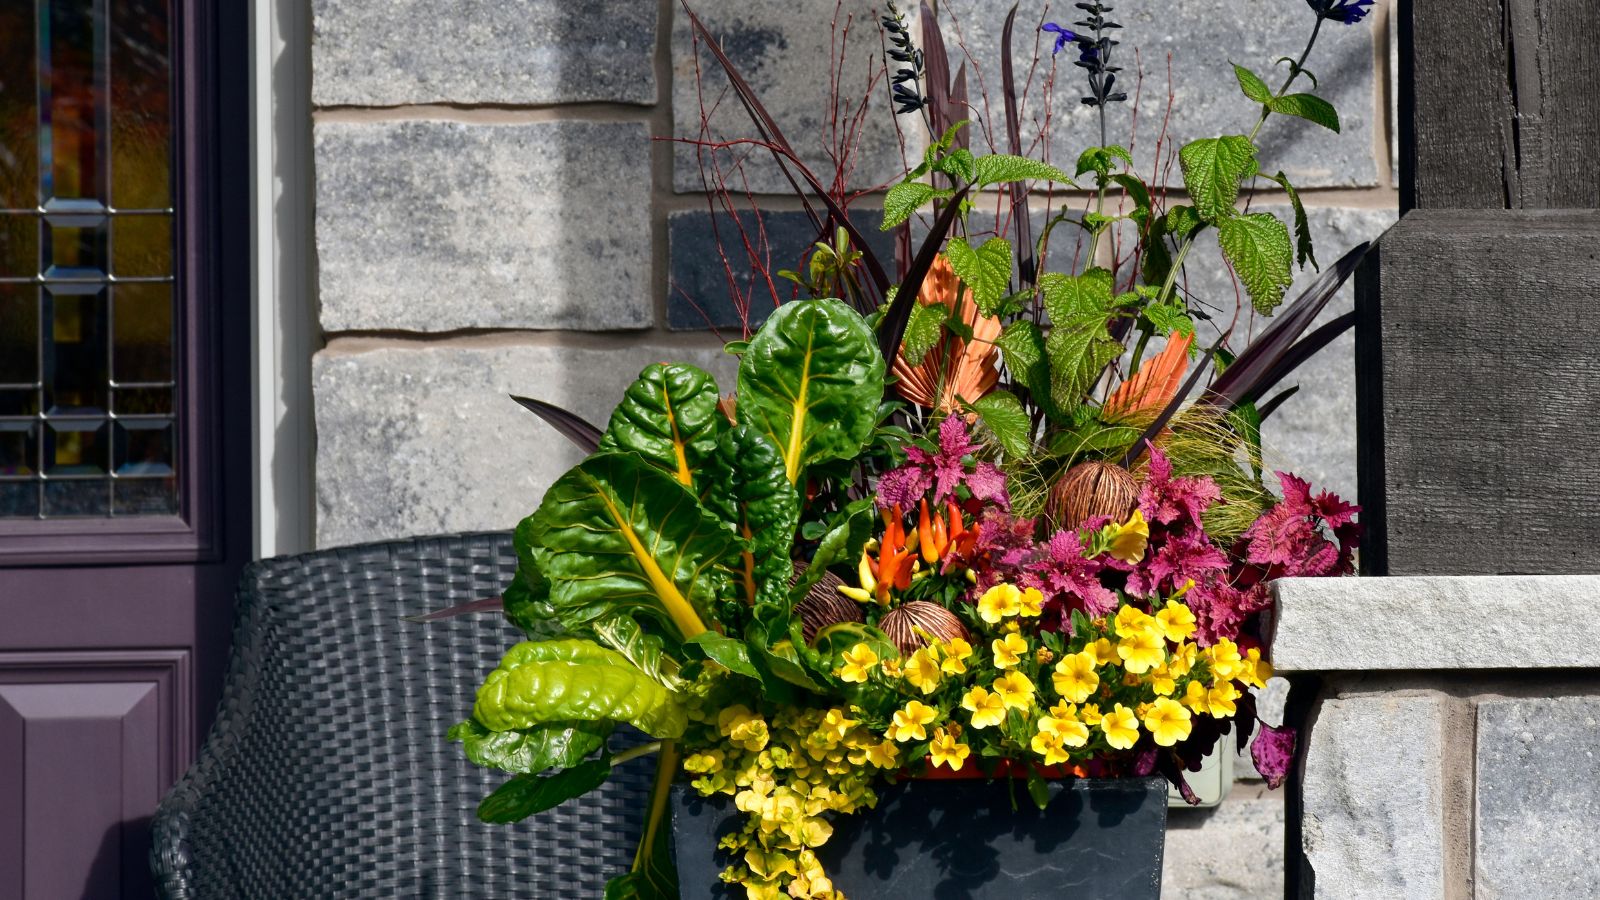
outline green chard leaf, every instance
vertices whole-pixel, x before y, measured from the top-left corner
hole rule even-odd
[[[1022,458],[1028,456],[1032,448],[1030,419],[1020,400],[1008,391],[996,390],[970,404],[983,423],[995,437],[1009,458]]]
[[[479,688],[473,714],[475,719],[491,731],[526,729],[557,722],[584,721],[623,721],[654,737],[679,737],[686,726],[686,713],[675,695],[620,654],[588,640],[564,639],[554,641],[523,642],[512,647]]]
[[[1310,93],[1299,93],[1271,99],[1267,104],[1273,112],[1298,117],[1312,122],[1336,133],[1341,132],[1341,125],[1337,110],[1327,101]]]
[[[1267,176],[1284,188],[1293,208],[1296,243],[1296,264],[1303,269],[1308,261],[1315,268],[1320,270],[1314,255],[1314,247],[1306,211],[1298,192],[1284,173],[1280,171],[1275,176]]]
[[[1240,181],[1257,170],[1255,147],[1247,137],[1235,135],[1197,140],[1183,147],[1178,154],[1186,188],[1201,219],[1214,225],[1233,213],[1240,189]]]
[[[614,726],[610,721],[582,721],[552,722],[527,728],[508,731],[492,731],[475,719],[468,719],[452,727],[447,734],[449,740],[463,742],[465,755],[476,765],[498,769],[515,774],[534,774],[553,767],[566,768],[580,764],[588,756],[603,747]]]
[[[946,254],[954,273],[968,287],[972,298],[981,313],[986,316],[994,316],[1006,293],[1010,281],[1012,262],[1012,246],[1005,238],[993,237],[974,250],[963,238],[954,237],[947,243]]]
[[[928,353],[940,340],[949,309],[941,304],[919,304],[913,306],[902,340],[901,351],[908,363],[914,366],[920,365]]]
[[[718,450],[719,437],[729,424],[718,405],[720,392],[712,375],[689,364],[653,364],[644,369],[615,409],[597,452],[633,452],[690,488],[703,503],[726,517],[731,517],[731,509],[726,508],[726,468]]]
[[[631,616],[619,613],[596,620],[590,627],[597,639],[626,658],[629,662],[669,690],[681,690],[687,683],[679,674],[680,666],[678,661],[666,653],[664,641],[658,636],[647,633]]]
[[[751,341],[739,367],[737,419],[769,439],[780,451],[789,483],[798,483],[804,469],[813,463],[854,457],[870,436],[878,403],[883,394],[885,365],[873,332],[861,316],[837,299],[788,302],[777,309]]]
[[[991,154],[976,158],[974,183],[979,188],[991,185],[1026,180],[1046,180],[1068,185],[1074,185],[1072,178],[1058,168],[1042,161],[1019,156],[1000,154]]]
[[[1233,68],[1241,88],[1246,97],[1255,102],[1269,105],[1273,93],[1267,84],[1250,70],[1234,63]]]
[[[1293,249],[1287,227],[1269,212],[1246,215],[1237,215],[1224,221],[1220,226],[1218,236],[1221,249],[1243,282],[1257,311],[1268,316],[1280,304],[1292,278]]]
[[[484,822],[494,824],[510,824],[555,807],[569,799],[582,795],[598,787],[606,781],[612,771],[609,759],[601,758],[572,767],[548,776],[522,774],[516,776],[484,799],[478,807],[478,817]]]
[[[766,581],[777,580],[786,585],[792,574],[791,554],[800,514],[799,494],[787,479],[782,456],[772,442],[746,424],[730,429],[723,442],[724,454],[733,473],[730,495],[736,505],[739,531],[748,544],[741,555],[737,579],[741,584],[740,592],[747,603],[755,602],[759,588]]]

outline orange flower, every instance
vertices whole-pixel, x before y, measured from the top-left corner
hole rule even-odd
[[[962,401],[971,403],[992,391],[999,378],[998,349],[993,342],[1001,333],[1001,324],[997,318],[981,316],[968,293],[960,299],[959,317],[973,333],[972,342],[951,334],[930,350],[919,365],[913,366],[900,354],[892,366],[896,390],[909,401],[947,414],[960,411]],[[940,254],[921,284],[917,300],[922,305],[940,304],[954,309],[960,284],[945,256]]]

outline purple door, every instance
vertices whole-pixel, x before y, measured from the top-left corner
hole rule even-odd
[[[250,497],[247,64],[246,3],[217,0],[0,0],[0,899],[149,897],[148,821],[161,796],[191,761],[213,713],[228,645],[232,587],[249,549]]]

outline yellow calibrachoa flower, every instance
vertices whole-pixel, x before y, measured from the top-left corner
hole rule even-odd
[[[1129,749],[1138,741],[1138,722],[1134,712],[1119,702],[1111,711],[1104,714],[1100,726],[1106,737],[1108,744],[1115,749]]]
[[[1142,721],[1146,729],[1150,731],[1156,743],[1161,746],[1172,746],[1179,741],[1188,737],[1192,729],[1191,713],[1177,702],[1165,697],[1160,697],[1143,714]]]
[[[1092,652],[1097,666],[1113,665],[1119,662],[1119,658],[1112,643],[1106,638],[1100,638],[1093,643],[1085,647],[1084,652]]]
[[[893,716],[893,722],[889,730],[892,738],[899,743],[914,740],[921,741],[927,738],[926,726],[932,723],[937,716],[937,710],[924,704],[917,700],[910,700],[903,709],[895,712]]]
[[[828,710],[823,720],[822,727],[836,740],[843,740],[850,729],[858,725],[858,721],[847,718],[846,714],[842,709],[833,708]]]
[[[880,668],[885,675],[892,678],[899,678],[902,674],[901,661],[896,657],[883,659],[880,664]]]
[[[1164,697],[1172,695],[1176,689],[1176,681],[1167,664],[1163,664],[1149,672],[1148,683],[1154,693]]]
[[[1206,706],[1211,716],[1218,718],[1232,717],[1237,712],[1236,701],[1241,694],[1230,681],[1219,681],[1216,685],[1206,692]]]
[[[1196,629],[1196,618],[1187,606],[1175,600],[1169,600],[1163,609],[1156,613],[1155,618],[1167,640],[1175,642],[1180,642],[1192,636]]]
[[[967,641],[958,637],[940,644],[941,668],[945,674],[966,674],[967,668],[964,661],[973,654],[973,649]]]
[[[867,643],[859,643],[841,655],[845,663],[836,673],[844,682],[863,683],[867,681],[871,668],[879,663],[879,658]]]
[[[1103,716],[1097,704],[1084,704],[1078,711],[1078,717],[1085,723],[1090,726],[1097,726],[1101,724],[1103,720]]]
[[[1042,716],[1039,720],[1039,731],[1048,732],[1056,736],[1063,745],[1070,747],[1081,747],[1086,745],[1089,735],[1089,727],[1078,718],[1074,707],[1062,704],[1058,704],[1050,709],[1050,715]]]
[[[1160,666],[1165,661],[1165,642],[1156,630],[1143,630],[1131,633],[1117,644],[1117,652],[1123,661],[1124,668],[1131,674],[1142,674]]]
[[[1114,558],[1128,564],[1138,563],[1142,560],[1148,547],[1149,527],[1140,510],[1136,509],[1126,523],[1110,523],[1102,530],[1102,534],[1108,541],[1108,553]]]
[[[980,598],[978,604],[979,615],[989,624],[997,624],[1007,617],[1017,616],[1021,611],[1022,593],[1015,585],[999,584],[987,590]]]
[[[1117,636],[1124,639],[1146,632],[1154,632],[1159,633],[1160,629],[1155,618],[1133,606],[1129,605],[1118,610],[1114,620],[1114,629]]]
[[[886,739],[880,743],[870,746],[867,750],[867,760],[876,767],[882,769],[888,769],[896,767],[898,763],[898,748],[892,740]]]
[[[1270,663],[1261,658],[1261,652],[1259,648],[1252,647],[1248,650],[1237,677],[1249,685],[1260,689],[1265,687],[1265,682],[1273,676],[1273,669]]]
[[[1063,739],[1053,731],[1042,730],[1031,737],[1030,747],[1036,753],[1042,756],[1045,765],[1055,765],[1067,762],[1071,757],[1063,745]]]
[[[1001,724],[1005,719],[1005,701],[999,694],[991,692],[980,686],[975,686],[963,697],[962,706],[971,712],[970,721],[973,728],[980,729]]]
[[[1197,645],[1191,642],[1181,642],[1171,652],[1168,662],[1168,670],[1175,677],[1183,677],[1189,674],[1197,658],[1198,650]]]
[[[1018,671],[1010,671],[998,678],[993,685],[994,693],[1001,697],[1006,708],[1026,709],[1032,705],[1035,687],[1031,680]]]
[[[904,667],[904,677],[909,683],[918,688],[925,694],[931,693],[937,688],[941,678],[941,669],[931,650],[925,647],[914,652]]]
[[[1004,669],[1017,665],[1028,650],[1027,642],[1020,634],[1012,633],[1007,635],[1002,639],[996,639],[992,642],[992,646],[995,668]]]
[[[970,754],[970,748],[942,727],[935,731],[929,752],[933,766],[946,765],[950,770],[955,771],[961,768]]]
[[[1207,696],[1208,692],[1205,686],[1198,679],[1187,683],[1184,695],[1179,701],[1194,712],[1203,714],[1208,711]]]
[[[1070,702],[1076,704],[1085,702],[1099,686],[1100,680],[1095,671],[1095,657],[1090,651],[1086,650],[1065,657],[1056,665],[1052,677],[1053,686],[1058,695]]]
[[[1038,617],[1042,615],[1043,594],[1035,588],[1027,588],[1020,595],[1019,617]]]
[[[1200,654],[1211,664],[1212,671],[1219,680],[1231,680],[1237,675],[1243,661],[1235,642],[1223,637]]]

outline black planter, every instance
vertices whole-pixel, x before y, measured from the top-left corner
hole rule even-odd
[[[1155,900],[1159,898],[1168,792],[1163,778],[1108,780],[1073,779],[1052,783],[1050,805],[1039,811],[1021,782],[966,780],[909,781],[882,789],[876,809],[835,819],[833,837],[818,853],[837,889],[853,900],[958,900],[1082,897],[1098,900]],[[715,850],[720,835],[739,829],[743,817],[725,796],[704,800],[685,785],[673,788],[673,830],[681,895],[686,900],[708,897],[744,897],[743,889],[730,889],[718,879],[728,860]]]

